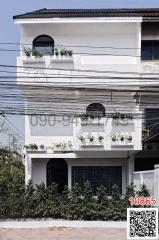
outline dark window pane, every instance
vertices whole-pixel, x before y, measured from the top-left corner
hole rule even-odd
[[[38,36],[38,37],[34,39],[33,44],[33,48],[36,49],[36,50],[44,55],[49,55],[53,53],[54,51],[54,40],[49,36],[44,35],[42,36]]]
[[[159,60],[159,42],[157,41],[153,43],[153,59]]]
[[[152,60],[152,42],[142,41],[141,54],[141,59],[144,60]]]
[[[102,117],[105,116],[105,109],[103,105],[99,103],[93,103],[89,105],[86,110],[87,115],[92,116],[98,116]]]
[[[84,187],[83,186],[86,181],[89,181],[90,183],[94,194],[96,193],[97,187],[101,186],[102,185],[106,187],[109,195],[113,194],[112,193],[112,187],[116,184],[119,188],[120,193],[122,193],[122,167],[120,166],[76,166],[78,167],[73,166],[72,169],[72,185],[75,185],[73,184],[78,183],[80,187]]]
[[[152,135],[158,133],[159,133],[159,109],[145,109],[145,113],[146,125],[145,127],[150,131],[150,135]]]

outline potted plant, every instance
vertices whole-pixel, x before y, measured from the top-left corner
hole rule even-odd
[[[68,144],[64,143],[62,144],[61,145],[61,151],[63,152],[67,152],[68,148],[67,150],[67,145]]]
[[[40,146],[40,150],[44,150],[45,147],[42,143]]]
[[[56,57],[60,56],[59,55],[59,52],[58,47],[57,49],[56,47],[54,52]]]
[[[35,58],[42,58],[43,56],[43,54],[37,50],[35,48],[33,51],[33,56],[34,54]]]
[[[63,56],[65,56],[66,52],[64,48],[63,47],[60,51],[60,55]]]
[[[83,143],[85,143],[85,136],[84,138],[81,134],[79,137],[79,140]]]
[[[120,141],[123,142],[124,142],[124,135],[121,135],[120,137]]]
[[[70,56],[71,57],[73,53],[72,50],[68,50],[68,56]]]
[[[114,135],[112,135],[112,141],[115,142],[117,141],[117,137],[114,133]]]
[[[130,135],[129,134],[128,138],[127,138],[129,142],[132,142],[132,136]]]
[[[99,137],[98,135],[98,139],[100,143],[102,143],[104,139],[104,137],[100,135]]]
[[[115,120],[119,119],[120,115],[120,113],[118,111],[117,113],[113,113],[112,116],[113,119]]]
[[[61,150],[62,145],[63,144],[59,143],[57,145],[56,143],[56,148],[57,150]]]
[[[38,145],[34,143],[35,144],[29,144],[29,149],[32,150],[38,150]]]
[[[85,124],[87,124],[88,116],[87,114],[82,114],[80,118],[81,118],[81,122]]]
[[[89,134],[88,138],[91,143],[95,142],[94,141],[94,136],[90,135]]]
[[[24,145],[24,147],[23,147],[26,151],[29,150],[29,145]]]
[[[70,141],[68,141],[68,146],[69,150],[73,150],[72,149],[73,145],[72,147],[72,142]]]
[[[32,55],[32,49],[31,48],[27,48],[23,47],[24,52],[27,57],[31,57]]]

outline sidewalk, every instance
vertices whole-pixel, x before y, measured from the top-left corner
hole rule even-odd
[[[21,229],[30,228],[46,228],[57,227],[76,228],[114,228],[121,229],[125,228],[125,230],[127,225],[126,221],[121,221],[117,222],[113,221],[71,221],[63,220],[45,219],[33,220],[33,219],[15,220],[8,220],[10,219],[4,221],[0,221],[0,229],[8,229],[12,228],[14,229],[23,228]]]

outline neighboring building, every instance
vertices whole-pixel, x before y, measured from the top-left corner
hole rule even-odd
[[[77,182],[82,186],[85,181],[89,180],[94,191],[98,185],[105,185],[111,195],[112,185],[117,184],[122,194],[125,193],[127,185],[134,181],[134,166],[136,153],[142,150],[142,135],[148,137],[158,130],[156,120],[151,121],[151,108],[154,116],[157,112],[158,93],[156,88],[159,69],[158,65],[159,55],[159,9],[42,9],[37,11],[24,14],[14,17],[14,22],[21,25],[21,52],[17,59],[17,82],[25,97],[25,144],[36,144],[40,147],[35,152],[36,146],[32,145],[31,149],[27,149],[25,156],[26,174],[26,183],[32,178],[34,185],[43,182],[48,185],[54,182],[59,184],[59,192],[67,184],[70,188]],[[33,48],[32,55],[30,49],[23,49],[22,46]]]

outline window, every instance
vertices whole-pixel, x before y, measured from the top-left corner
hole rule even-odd
[[[86,110],[86,114],[90,116],[98,116],[102,117],[105,116],[105,109],[103,105],[99,103],[93,103],[89,105]]]
[[[49,55],[53,53],[54,51],[54,40],[49,36],[45,35],[41,35],[34,39],[33,44],[33,49],[34,49],[43,54],[44,55]]]
[[[98,187],[102,185],[106,187],[109,195],[111,195],[112,191],[112,187],[116,184],[119,188],[121,194],[122,192],[122,167],[120,166],[73,166],[72,169],[72,185],[74,186],[75,183],[78,183],[80,187],[84,187],[83,186],[86,181],[89,181],[91,185],[94,194],[95,194]]]
[[[145,109],[145,128],[149,130],[151,136],[152,135],[159,133],[159,109]]]
[[[155,40],[143,40],[141,46],[141,59],[144,60],[159,60],[159,41]]]

